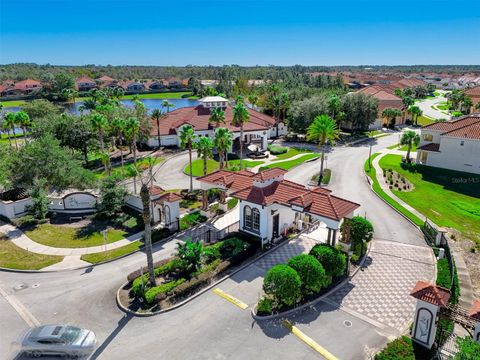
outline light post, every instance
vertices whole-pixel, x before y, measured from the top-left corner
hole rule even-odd
[[[347,267],[346,272],[347,278],[350,274],[351,260],[353,253],[352,249],[351,251],[350,249],[347,254]]]
[[[107,234],[108,230],[106,229],[101,231],[103,236],[104,248],[104,252],[108,251],[107,250]]]

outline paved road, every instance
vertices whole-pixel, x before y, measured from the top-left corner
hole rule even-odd
[[[251,318],[250,311],[259,298],[264,269],[253,264],[218,286],[249,305],[248,310],[242,310],[211,292],[206,293],[178,310],[148,318],[134,318],[127,316],[117,309],[114,298],[115,291],[125,280],[125,275],[145,263],[144,254],[138,253],[123,259],[86,270],[38,274],[0,272],[0,286],[13,300],[24,305],[28,312],[41,323],[70,323],[89,328],[96,332],[101,345],[91,359],[149,359],[153,358],[186,359],[309,359],[322,357],[284,328],[278,320],[257,323]],[[356,307],[363,293],[375,297],[376,289],[370,288],[364,291],[351,291],[336,298],[330,298],[314,307],[288,318],[301,330],[341,359],[364,359],[387,341],[387,337],[396,335],[379,314],[360,313]],[[381,240],[406,244],[427,252],[416,229],[369,191],[361,170],[363,161],[368,154],[368,145],[362,145],[354,148],[335,148],[329,156],[328,164],[333,170],[332,187],[338,195],[350,198],[363,204],[362,209],[374,223],[377,237]],[[4,299],[0,297],[1,320],[0,325],[0,355],[8,354],[10,344],[27,325]],[[303,164],[288,178],[305,183],[317,169],[318,162]],[[388,261],[378,261],[379,253],[371,252],[372,264],[364,271],[365,275],[378,264],[376,274],[383,274],[382,266],[390,266]],[[168,257],[175,245],[168,243],[156,250],[155,258]],[[379,139],[378,149],[397,142],[395,135]],[[360,288],[373,279],[363,276],[354,286]],[[407,295],[394,286],[395,295],[406,299]],[[406,259],[402,266],[413,266],[414,262]],[[414,276],[429,276],[431,268],[423,273]]]
[[[429,99],[417,102],[416,103],[415,105],[419,107],[423,112],[423,115],[432,119],[445,119],[450,120],[451,116],[440,111],[432,108],[432,105],[435,105],[448,100],[443,96],[441,96],[433,99]]]

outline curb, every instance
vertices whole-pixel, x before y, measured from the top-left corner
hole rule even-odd
[[[256,303],[251,312],[252,318],[257,321],[269,320],[276,319],[280,317],[284,317],[292,314],[296,312],[315,305],[319,302],[344,286],[355,276],[362,267],[367,258],[367,256],[370,252],[371,246],[371,241],[368,245],[367,251],[364,256],[358,267],[351,275],[347,277],[333,288],[326,293],[311,301],[293,309],[287,310],[287,311],[271,315],[264,316],[260,316],[256,314],[257,307]]]
[[[153,312],[147,313],[143,313],[134,311],[129,309],[123,305],[120,301],[120,292],[124,286],[125,286],[130,282],[123,283],[116,293],[116,302],[118,307],[124,312],[131,315],[139,317],[148,317],[157,315],[171,311],[176,309],[188,303],[211,289],[254,263],[264,257],[270,254],[270,253],[287,244],[290,241],[284,241],[284,242],[253,259],[231,273],[225,276],[201,290],[197,293],[193,295],[179,303],[169,308]]]

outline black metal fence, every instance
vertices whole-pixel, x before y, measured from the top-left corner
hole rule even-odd
[[[197,225],[187,230],[183,235],[184,236],[189,237],[195,242],[201,241],[205,243],[213,243],[223,239],[229,234],[235,232],[239,231],[239,221],[238,221],[222,229],[217,229],[211,224],[205,224],[205,223]]]

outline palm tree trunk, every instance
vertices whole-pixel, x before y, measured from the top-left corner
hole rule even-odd
[[[15,132],[14,127],[12,127],[12,131],[14,139],[16,150],[18,150],[17,136],[16,136]]]
[[[137,170],[136,165],[137,160],[136,157],[136,140],[135,133],[132,137],[132,145],[134,161],[134,165],[135,169],[134,174],[134,194],[138,193],[137,192],[137,186],[136,181],[137,179],[136,168]]]
[[[7,129],[7,136],[10,146],[11,148],[12,146],[12,141],[10,135],[10,130]]]
[[[221,169],[225,168],[224,167],[224,152],[222,151],[220,152],[219,152],[220,168]]]
[[[227,169],[228,169],[229,165],[228,164],[228,149],[225,153],[225,164],[224,164]]]
[[[243,168],[243,161],[242,163],[243,157],[243,135],[244,137],[243,130],[243,125],[241,125],[240,128],[240,170],[244,169]]]
[[[23,136],[25,143],[29,142],[27,140],[27,133],[26,128],[24,125],[22,128],[23,132]]]
[[[142,201],[143,209],[143,217],[145,229],[144,230],[145,247],[145,251],[147,259],[147,264],[150,284],[152,287],[157,285],[156,283],[154,271],[152,249],[151,232],[150,198],[148,188],[146,184],[143,184],[141,189],[140,196]]]
[[[320,171],[319,175],[318,186],[322,186],[323,174],[324,160],[325,148],[324,144],[322,144],[321,147],[321,158]]]
[[[190,173],[190,192],[193,192],[193,177],[192,160],[192,149],[190,144],[189,147],[189,155]]]
[[[410,163],[410,155],[412,143],[410,141],[408,144],[406,158],[408,163]]]
[[[158,144],[158,148],[159,150],[161,145],[160,132],[159,123],[159,119],[158,118],[156,119],[157,123],[157,130]]]

